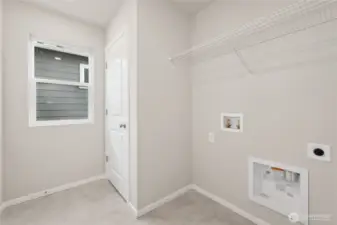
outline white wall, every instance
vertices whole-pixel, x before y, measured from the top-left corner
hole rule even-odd
[[[332,214],[335,222],[331,221],[323,224],[336,224],[336,215],[334,211],[337,205],[335,190],[337,177],[335,172],[337,167],[335,153],[331,163],[324,163],[311,160],[306,157],[306,146],[308,142],[322,143],[336,146],[337,99],[336,94],[337,83],[336,46],[329,44],[326,49],[312,44],[313,49],[303,51],[291,52],[296,48],[303,47],[305,42],[310,46],[310,42],[314,43],[337,34],[331,30],[336,30],[337,23],[324,26],[312,31],[278,40],[246,50],[242,52],[248,63],[256,73],[254,77],[249,77],[246,71],[240,64],[234,54],[211,59],[193,67],[193,177],[196,184],[247,211],[273,224],[282,225],[288,225],[289,221],[284,217],[254,203],[248,199],[248,157],[252,156],[306,168],[310,170],[310,214]],[[229,32],[252,19],[266,15],[276,9],[289,3],[282,1],[223,1],[219,0],[197,15],[194,27],[193,38],[194,45],[223,33]],[[244,112],[244,133],[228,133],[220,131],[220,112]],[[217,141],[213,144],[208,143],[208,132],[215,132]],[[322,57],[313,58],[314,54]]]
[[[189,47],[190,22],[188,18],[175,8],[171,1],[163,0],[139,0],[138,13],[138,144],[138,208],[141,208],[160,199],[192,182],[191,169],[191,162],[192,158],[191,151],[191,104],[190,81],[187,69],[182,66],[175,66],[169,62],[168,57]]]
[[[104,173],[104,135],[103,123],[104,113],[103,108],[104,43],[104,32],[99,29],[71,20],[57,14],[15,1],[7,0],[4,6],[4,40],[5,44],[4,49],[5,60],[4,65],[4,115],[6,119],[4,123],[5,153],[5,178],[4,199],[8,200],[46,189],[98,175]],[[27,71],[27,49],[29,34],[47,40],[57,41],[63,44],[89,48],[95,58],[95,123],[90,125],[78,125],[30,128],[28,124],[27,81],[28,76]]]
[[[2,135],[3,135],[2,131],[3,127],[2,112],[2,94],[3,90],[2,81],[3,80],[2,76],[2,72],[3,68],[2,69],[2,64],[3,56],[2,58],[3,50],[2,42],[3,30],[3,25],[2,27],[3,19],[3,2],[4,1],[0,0],[0,205],[1,205],[3,198],[3,140]]]
[[[138,150],[137,149],[138,145],[137,144],[137,115],[138,117],[137,110],[137,24],[137,0],[127,0],[124,4],[119,10],[117,14],[111,21],[107,29],[106,34],[106,47],[112,41],[122,32],[126,32],[126,36],[128,41],[129,74],[130,96],[130,127],[130,189],[130,198],[129,200],[134,207],[137,207],[137,195],[138,179],[137,181],[138,170],[137,166],[138,162],[137,157]]]

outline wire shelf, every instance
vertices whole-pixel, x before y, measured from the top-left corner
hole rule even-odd
[[[229,34],[224,34],[211,40],[195,46],[168,59],[171,61],[174,62],[192,57],[204,56],[210,54],[223,54],[236,53],[240,50],[283,37],[289,35],[293,34],[337,20],[337,0],[302,0],[285,8],[279,10],[266,17],[259,18],[249,23],[248,23]]]

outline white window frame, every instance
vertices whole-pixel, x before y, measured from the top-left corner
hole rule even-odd
[[[42,41],[44,40],[31,39],[29,42],[28,57],[29,61],[28,66],[28,91],[29,123],[29,127],[50,126],[70,125],[81,124],[93,124],[94,122],[94,59],[92,55],[85,51],[71,47],[65,46],[50,42]],[[37,82],[38,83],[56,84],[73,86],[82,87],[88,89],[88,119],[57,120],[43,121],[38,121],[36,115],[37,115],[36,98],[37,89],[36,91]],[[89,83],[84,83],[84,76],[83,78],[83,83],[81,78],[80,82],[66,81],[52,79],[38,78],[35,77],[35,47],[38,47],[46,49],[88,57],[89,64],[85,67],[89,69]]]
[[[90,82],[90,66],[86,64],[80,64],[80,82],[82,83],[86,83],[85,80],[85,70],[88,69],[89,71],[89,84]],[[88,89],[88,87],[86,86],[82,86],[78,88],[82,89]]]

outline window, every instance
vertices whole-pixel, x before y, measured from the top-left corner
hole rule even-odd
[[[29,91],[30,113],[29,118],[31,126],[64,125],[70,124],[93,123],[93,77],[92,70],[93,66],[92,58],[87,54],[80,53],[71,49],[59,45],[55,45],[39,41],[33,41],[31,51],[31,61],[29,77],[30,81]]]
[[[85,64],[80,64],[80,81],[81,83],[85,83],[88,84],[89,82],[89,65]],[[79,88],[85,89],[89,88],[87,86],[83,86]]]

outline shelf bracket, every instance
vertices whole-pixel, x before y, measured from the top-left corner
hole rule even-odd
[[[241,53],[241,52],[234,48],[234,51],[236,55],[240,61],[243,66],[247,71],[250,75],[254,75],[254,73],[248,64],[245,60]]]

